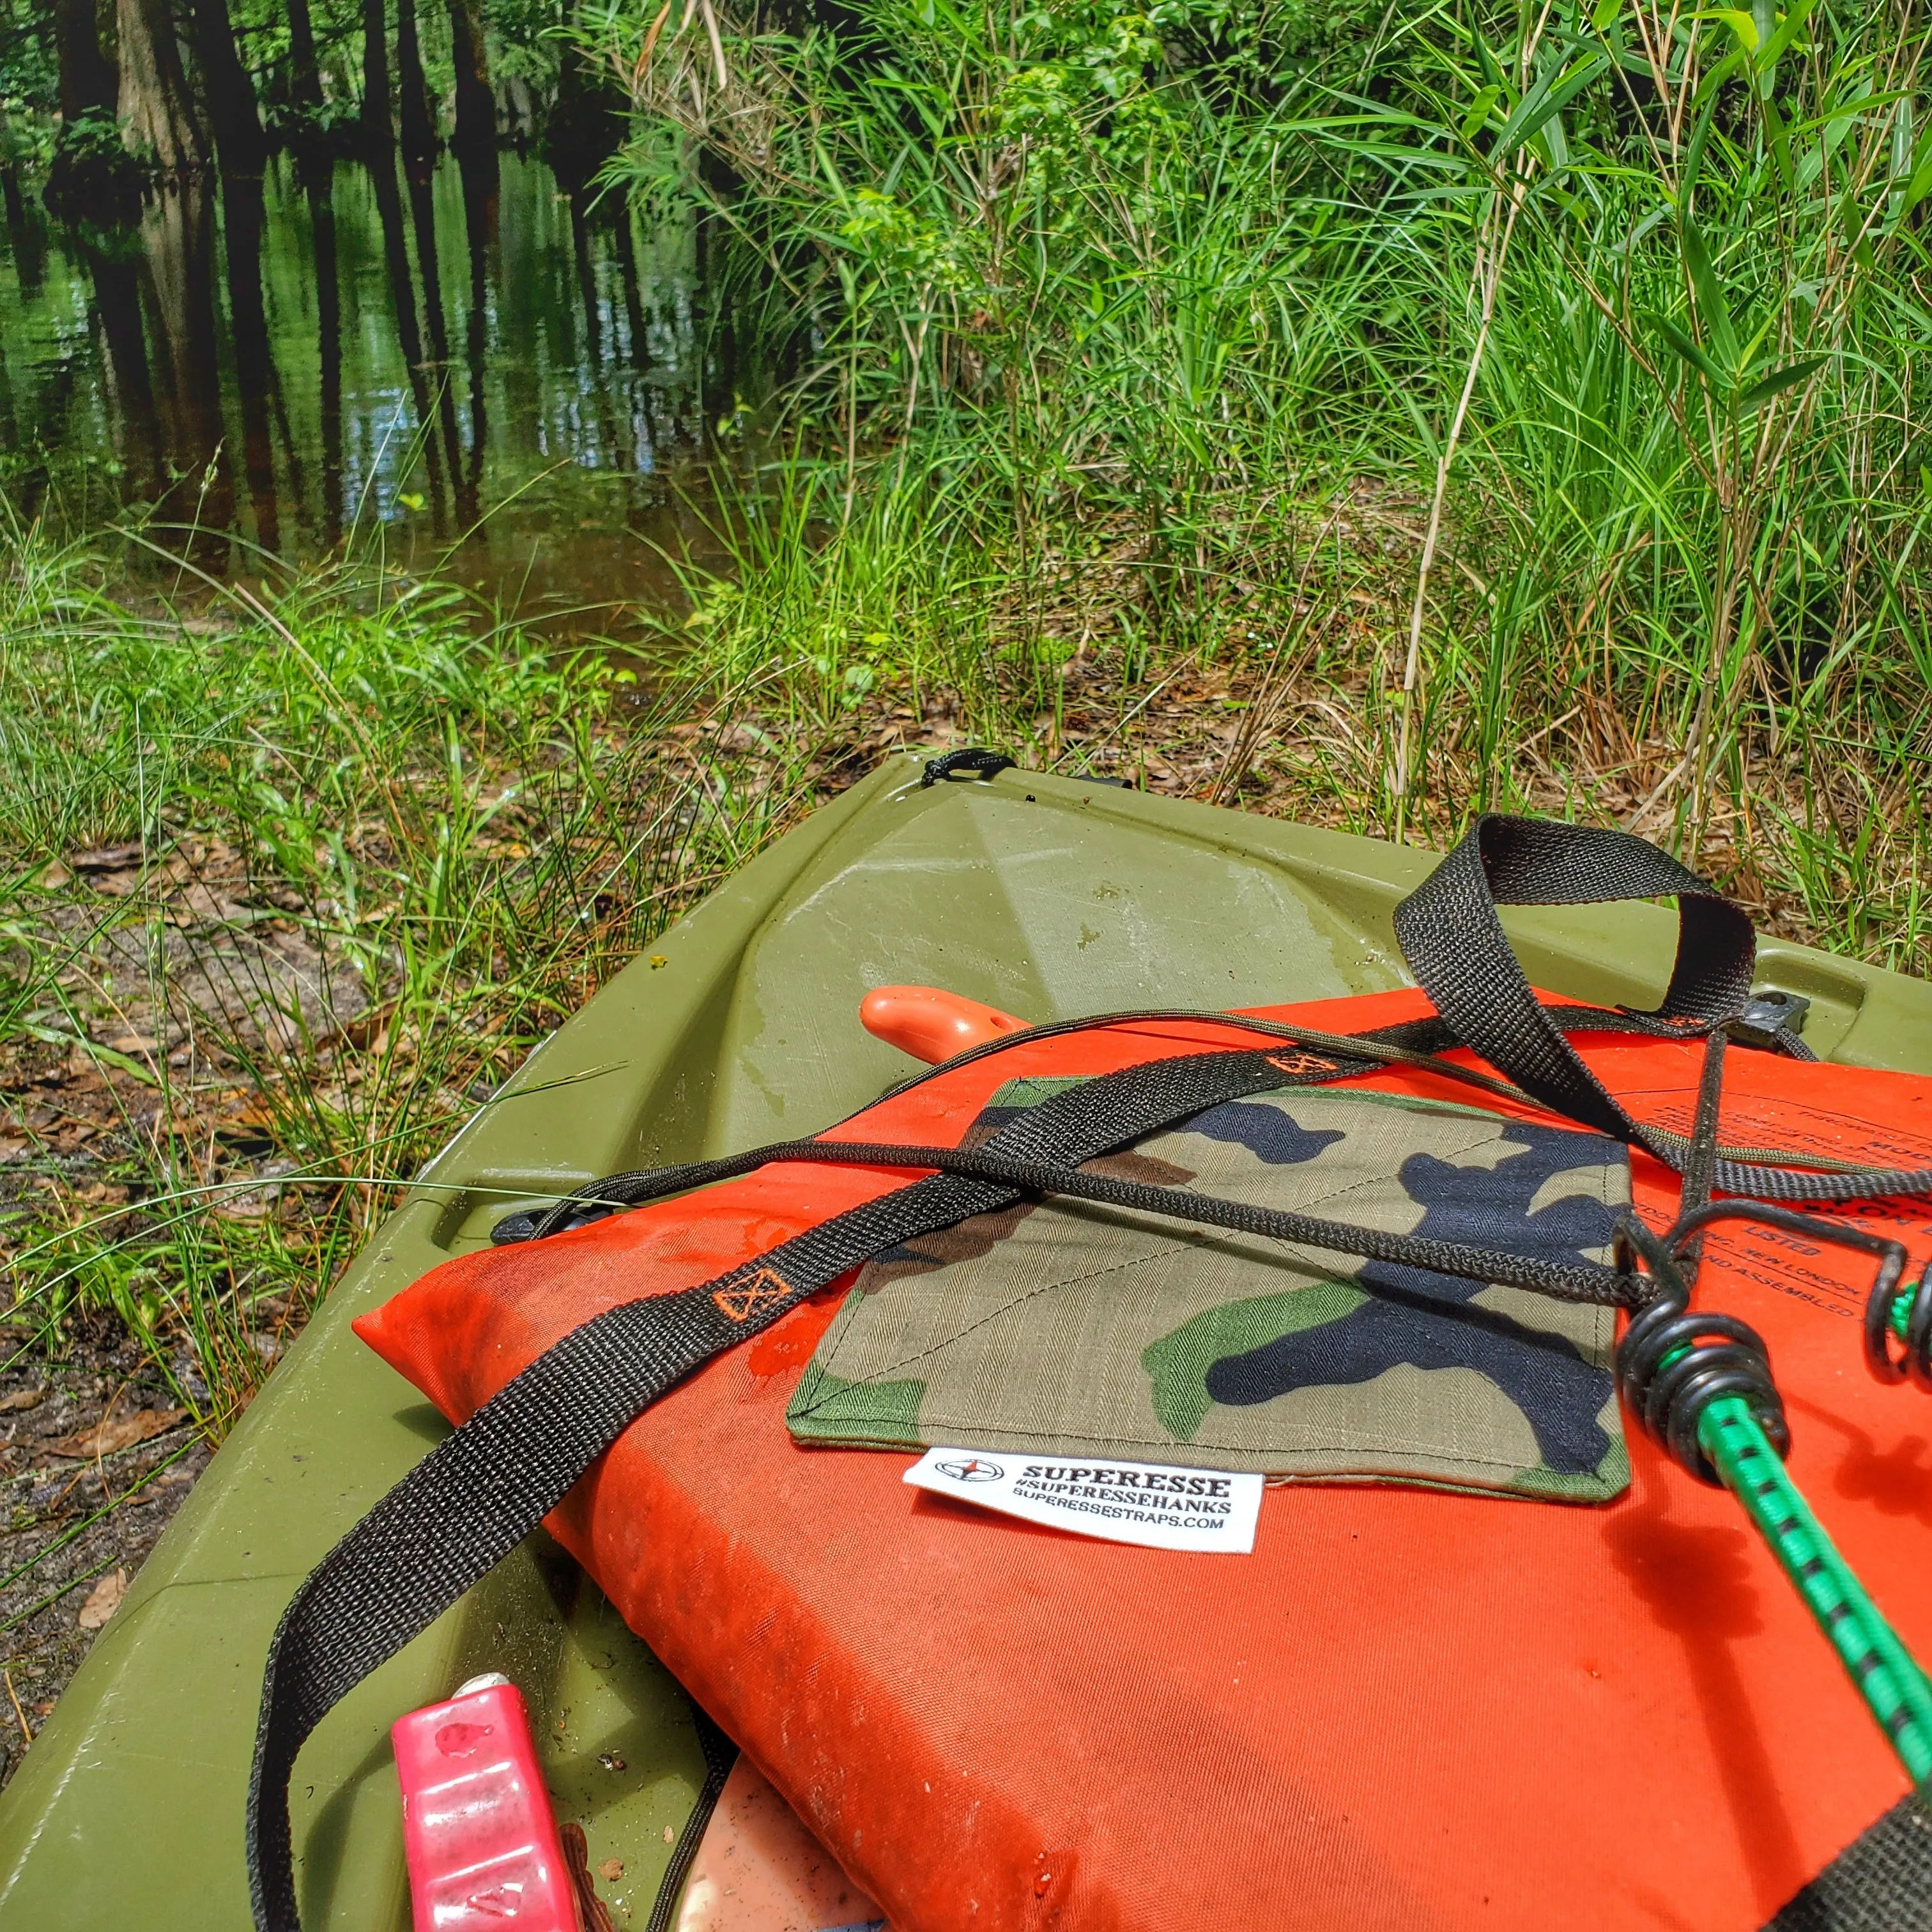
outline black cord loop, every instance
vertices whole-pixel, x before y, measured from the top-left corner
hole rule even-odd
[[[657,1198],[740,1173],[749,1164],[799,1162],[928,1171],[1007,1186],[1033,1200],[1062,1196],[1469,1280],[1519,1288],[1564,1301],[1621,1307],[1640,1306],[1640,1290],[1630,1274],[1586,1262],[1568,1264],[1435,1238],[1406,1235],[1197,1192],[1190,1189],[1127,1180],[1048,1161],[1007,1157],[987,1148],[812,1139],[772,1145],[733,1160],[656,1171]]]
[[[1688,1472],[1708,1484],[1719,1481],[1697,1442],[1697,1426],[1710,1402],[1728,1394],[1744,1397],[1780,1457],[1789,1453],[1789,1430],[1762,1339],[1744,1322],[1719,1312],[1691,1312],[1683,1262],[1696,1253],[1703,1231],[1719,1221],[1744,1221],[1875,1256],[1880,1264],[1867,1303],[1864,1337],[1868,1362],[1882,1382],[1912,1379],[1932,1390],[1924,1352],[1932,1336],[1932,1293],[1922,1280],[1908,1328],[1904,1359],[1894,1358],[1888,1326],[1908,1256],[1902,1243],[1835,1220],[1747,1200],[1723,1200],[1693,1208],[1660,1239],[1631,1215],[1619,1223],[1612,1256],[1618,1274],[1628,1277],[1640,1258],[1656,1288],[1628,1327],[1616,1354],[1619,1391],[1642,1426]]]

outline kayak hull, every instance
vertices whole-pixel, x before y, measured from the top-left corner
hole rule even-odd
[[[442,1419],[352,1336],[348,1324],[440,1261],[481,1244],[498,1216],[619,1168],[707,1156],[818,1130],[866,1103],[913,1064],[860,1027],[859,1000],[881,983],[932,983],[1036,1022],[1147,1006],[1222,1008],[1344,996],[1408,983],[1390,923],[1394,904],[1428,872],[1434,855],[1076,781],[1018,772],[922,789],[916,760],[896,758],[768,850],[624,971],[542,1047],[431,1165],[326,1301],[185,1503],[0,1801],[0,1919],[242,1929],[250,1923],[241,1829],[263,1656],[282,1609],[312,1564],[447,1430]],[[704,1776],[700,1741],[682,1692],[561,1550],[540,1534],[330,1715],[300,1760],[293,1798],[301,1898],[308,1927],[406,1928],[410,1916],[388,1724],[478,1671],[502,1670],[524,1690],[560,1819],[583,1824],[593,1868],[615,1859],[624,1876],[602,1888],[622,1922],[642,1922]],[[1813,1001],[1805,1036],[1818,1052],[1849,1064],[1932,1071],[1932,986],[1780,941],[1762,945],[1757,980]],[[1654,1004],[1670,974],[1676,922],[1666,908],[1511,910],[1504,918],[1535,983],[1597,1003]]]

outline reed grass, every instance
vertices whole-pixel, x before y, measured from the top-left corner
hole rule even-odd
[[[1820,1],[1695,15],[1652,1],[1336,13],[1194,0],[973,10],[934,0],[855,0],[832,28],[786,32],[708,0],[620,0],[594,32],[636,103],[636,137],[610,171],[614,186],[698,202],[736,290],[737,345],[770,371],[780,448],[727,520],[734,560],[698,596],[700,661],[795,666],[799,699],[822,714],[854,677],[947,682],[971,728],[1036,757],[1136,760],[1139,698],[1166,680],[1205,677],[1246,719],[1246,768],[1214,772],[1210,792],[1388,836],[1444,842],[1480,808],[1530,806],[1629,825],[1714,872],[1778,928],[1910,969],[1926,966],[1927,519],[1932,515],[1922,222],[1932,153],[1919,86],[1928,26],[1922,9]],[[1068,740],[1061,693],[1104,660],[1119,702]]]
[[[32,1346],[84,1308],[110,1309],[148,1344],[182,1405],[218,1439],[400,1185],[563,1017],[794,808],[784,766],[747,780],[696,728],[718,689],[638,692],[634,674],[602,652],[548,655],[448,588],[345,568],[219,587],[184,579],[183,596],[136,609],[113,598],[90,554],[19,532],[0,560],[0,681],[12,695],[0,727],[0,1048],[11,1116],[0,1125],[0,1247],[16,1347]]]

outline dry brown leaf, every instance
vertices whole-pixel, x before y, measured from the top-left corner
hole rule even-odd
[[[100,1579],[78,1611],[76,1622],[81,1630],[98,1630],[107,1623],[122,1600],[129,1584],[126,1570],[118,1568]]]
[[[185,1410],[142,1410],[118,1418],[108,1418],[96,1426],[49,1441],[42,1445],[48,1454],[76,1460],[90,1460],[112,1454],[169,1431],[186,1418]]]
[[[0,1398],[0,1414],[23,1412],[37,1406],[45,1399],[47,1391],[45,1388],[16,1390]]]
[[[83,872],[114,872],[140,866],[143,856],[143,847],[137,843],[93,850],[70,856],[68,862],[74,870]]]
[[[240,1196],[219,1204],[208,1210],[217,1220],[237,1223],[250,1223],[265,1220],[274,1211],[280,1190],[272,1189]]]
[[[615,1926],[608,1909],[597,1895],[588,1858],[587,1840],[581,1826],[572,1822],[561,1824],[559,1833],[578,1911],[578,1921],[582,1932],[615,1932]]]

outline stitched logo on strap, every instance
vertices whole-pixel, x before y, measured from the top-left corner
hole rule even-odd
[[[1289,1076],[1298,1076],[1321,1072],[1334,1072],[1338,1070],[1335,1063],[1309,1052],[1298,1051],[1289,1054],[1264,1056],[1266,1064]]]
[[[772,1300],[785,1298],[794,1293],[790,1284],[774,1270],[763,1267],[754,1275],[733,1286],[715,1292],[712,1298],[718,1307],[732,1322],[740,1324],[748,1320],[757,1308]]]

